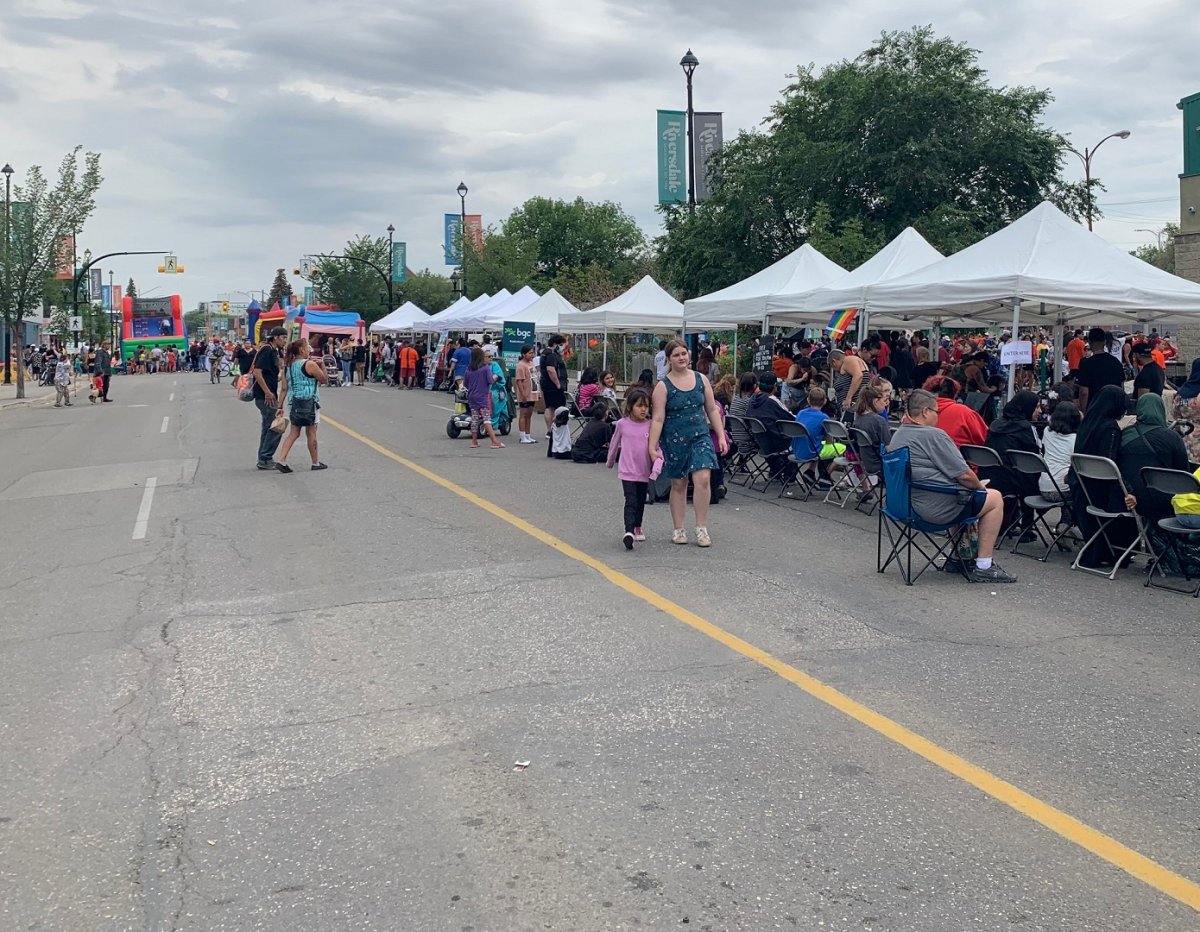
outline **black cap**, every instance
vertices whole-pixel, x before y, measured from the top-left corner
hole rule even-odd
[[[271,338],[287,335],[287,330],[282,327],[275,327],[268,331],[267,337]]]
[[[1145,342],[1139,342],[1133,346],[1131,351],[1133,355],[1142,356],[1152,356],[1152,348],[1150,344]]]

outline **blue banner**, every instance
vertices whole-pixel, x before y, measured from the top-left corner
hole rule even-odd
[[[406,266],[406,242],[394,242],[392,246],[391,267],[391,278],[394,283],[405,283],[407,279]]]
[[[112,287],[109,285],[101,285],[102,306],[105,311],[112,311]]]
[[[315,287],[310,285],[304,287],[304,303],[306,307],[316,303],[315,294]]]
[[[444,214],[444,242],[445,264],[451,266],[461,264],[462,259],[461,252],[462,239],[460,234],[461,220],[460,214],[448,214]]]

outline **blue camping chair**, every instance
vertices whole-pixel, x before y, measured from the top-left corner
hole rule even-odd
[[[935,566],[938,558],[956,556],[960,539],[968,527],[977,523],[975,517],[951,524],[932,524],[919,517],[911,507],[911,491],[914,487],[921,490],[958,496],[963,490],[955,486],[912,482],[908,447],[902,447],[895,450],[882,452],[882,476],[886,495],[879,511],[879,524],[877,542],[877,571],[882,573],[895,561],[906,584],[911,586],[930,566]],[[913,550],[920,555],[919,560],[923,561],[915,575],[913,571]],[[882,543],[886,528],[890,549],[885,560]],[[970,579],[968,566],[964,563],[960,566],[964,578]],[[941,544],[934,538],[945,535]]]

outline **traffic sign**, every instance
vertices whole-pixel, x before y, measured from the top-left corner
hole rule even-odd
[[[168,255],[164,257],[163,269],[162,270],[164,273],[173,274],[178,271],[178,263],[177,256],[173,255]]]
[[[83,327],[83,320],[82,316],[72,316],[70,319],[70,325],[69,330],[77,332],[82,331]]]

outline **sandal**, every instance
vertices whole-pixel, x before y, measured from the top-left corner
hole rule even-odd
[[[505,443],[497,443],[491,445],[491,449],[498,449],[505,448]]]

